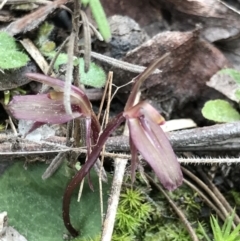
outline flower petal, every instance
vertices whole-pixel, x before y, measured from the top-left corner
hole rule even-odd
[[[157,137],[160,142],[160,146],[156,147],[154,140],[149,140],[150,136],[146,133],[139,119],[133,118],[128,119],[128,124],[132,141],[138,150],[144,158],[150,165],[165,188],[169,190],[173,190],[182,184],[182,179],[183,179],[181,170],[180,165],[177,160],[169,142],[163,132],[158,125],[152,122],[150,126],[154,126],[153,128]],[[159,128],[160,131],[157,130],[156,127]]]
[[[53,100],[49,98],[47,94],[37,95],[17,96],[13,97],[12,101],[8,104],[7,108],[12,114],[16,119],[32,120],[35,121],[45,123],[59,124],[67,122],[82,115],[81,109],[76,105],[72,105],[73,115],[68,115],[65,111],[62,100]]]
[[[57,92],[58,91],[64,92],[64,81],[62,81],[60,80],[49,76],[36,73],[27,73],[26,76],[31,79],[50,86],[54,88]],[[83,91],[75,86],[72,85],[71,88],[71,97],[75,97],[79,101],[79,105],[81,105],[82,112],[86,115],[90,115],[91,105],[91,104],[84,92],[85,91]]]
[[[136,118],[149,113],[149,114],[151,117],[152,121],[160,125],[163,124],[164,124],[165,120],[159,113],[155,108],[146,101],[142,101],[131,108],[125,111],[124,112],[124,116],[127,118]]]

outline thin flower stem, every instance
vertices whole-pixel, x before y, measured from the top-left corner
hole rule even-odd
[[[63,198],[63,218],[65,226],[71,234],[71,235],[75,237],[78,235],[78,231],[73,227],[70,221],[70,205],[71,197],[73,192],[76,188],[81,183],[83,179],[89,172],[95,163],[100,153],[103,146],[111,133],[113,133],[125,119],[125,118],[122,113],[120,113],[110,122],[99,137],[99,138],[96,144],[92,149],[92,151],[89,156],[88,159],[79,171],[73,178],[66,188]]]

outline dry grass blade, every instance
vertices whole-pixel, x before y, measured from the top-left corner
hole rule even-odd
[[[90,57],[91,51],[91,35],[89,23],[86,15],[85,12],[81,11],[80,12],[81,16],[83,25],[84,41],[84,71],[87,72],[88,72],[90,66],[91,56]]]
[[[108,123],[109,119],[109,114],[111,101],[112,85],[113,73],[111,72],[109,72],[108,79],[106,86],[108,86],[108,96],[106,109],[104,115],[102,124],[101,129],[104,129]],[[104,158],[105,148],[105,144],[102,149],[103,156],[102,154],[101,159],[100,165],[101,164],[100,168],[99,183],[100,201],[100,205],[102,222],[103,222],[104,214],[103,210],[103,206],[102,183],[102,171],[101,171],[103,168]],[[103,103],[104,99],[104,97],[103,96],[101,104]],[[99,111],[98,120],[101,113]],[[106,87],[105,90],[107,89]]]
[[[167,192],[163,190],[163,188],[154,181],[149,175],[145,173],[145,174],[148,179],[157,189],[161,191],[164,196],[165,196],[169,203],[175,211],[176,213],[179,217],[185,226],[191,237],[193,241],[199,241],[199,240],[194,230],[191,226],[184,214],[171,199],[167,193]]]
[[[42,179],[45,180],[52,176],[61,165],[63,163],[64,159],[66,156],[66,152],[59,152],[58,154],[52,161],[42,176]]]
[[[34,60],[42,71],[43,73],[47,75],[49,68],[49,66],[47,62],[39,50],[30,39],[24,38],[26,39],[20,40],[20,42],[23,46],[25,49]],[[53,75],[55,74],[53,73],[52,73]]]
[[[228,202],[215,185],[211,182],[207,176],[202,170],[202,169],[198,167],[198,169],[197,167],[199,173],[203,179],[205,181],[212,191],[217,199],[221,202],[225,209],[227,210],[228,214],[226,217],[227,218],[230,214],[234,212],[233,208],[230,206]],[[234,215],[234,219],[233,226],[235,223],[235,228],[239,223],[240,225],[240,219],[238,215],[236,214]]]
[[[191,172],[183,167],[181,167],[182,170],[184,174],[188,176],[194,181],[198,184],[198,186],[202,188],[209,196],[218,208],[222,213],[222,215],[226,218],[228,217],[228,213],[226,209],[220,201],[213,192],[209,189],[207,185],[203,182]]]
[[[196,192],[197,192],[200,197],[202,197],[205,202],[206,202],[209,207],[213,209],[216,213],[222,220],[223,221],[225,221],[225,217],[223,215],[220,211],[203,192],[190,182],[184,178],[184,183],[194,190]]]

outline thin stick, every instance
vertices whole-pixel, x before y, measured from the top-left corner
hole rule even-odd
[[[221,211],[225,218],[228,217],[228,213],[224,206],[222,204],[212,191],[208,188],[206,184],[203,182],[191,172],[183,167],[181,167],[182,170],[184,174],[186,174],[188,176],[200,186],[198,187],[201,187],[212,199],[218,207],[220,211]]]
[[[87,17],[85,13],[85,12],[80,10],[81,17],[83,26],[84,40],[84,71],[87,72],[88,72],[90,66],[91,56],[90,58],[91,48],[91,36],[89,22]]]
[[[110,80],[109,77],[110,77],[110,73],[109,72],[108,79],[105,86],[104,91],[100,105],[98,115],[97,114],[98,121],[100,118],[103,106],[105,99],[106,94]]]
[[[142,73],[147,67],[137,65],[133,64],[120,60],[115,59],[98,53],[92,51],[90,56],[96,59],[106,63],[117,68],[125,70],[130,72],[137,73]],[[161,70],[157,69],[151,74],[157,74],[161,73]],[[84,51],[80,51],[80,53],[84,54]]]
[[[205,173],[199,168],[198,167],[198,171],[201,176],[211,189],[216,197],[223,205],[226,210],[227,210],[228,214],[229,215],[233,213],[234,211],[232,207],[229,204],[225,198],[218,189],[209,179]],[[240,220],[237,214],[235,214],[234,219],[235,225],[237,226],[240,222]]]
[[[8,120],[9,118],[9,123],[14,134],[16,137],[18,134],[16,128],[13,122],[11,117],[9,115]]]
[[[0,5],[0,11],[2,9],[7,2],[9,0],[3,0]]]
[[[185,184],[189,186],[191,188],[196,192],[198,193],[198,195],[202,197],[205,202],[206,202],[209,207],[213,209],[216,213],[222,220],[223,221],[225,221],[226,218],[224,216],[221,212],[209,199],[203,192],[190,182],[184,178],[183,180]]]
[[[103,229],[101,239],[101,241],[111,241],[112,239],[112,235],[114,227],[114,224],[118,206],[121,188],[123,182],[124,174],[126,166],[128,159],[116,158],[115,157],[114,162],[115,167],[114,174],[112,184],[110,197],[108,201],[108,207],[105,219],[103,225]],[[134,105],[138,103],[140,99],[140,93],[139,93],[134,101]],[[128,130],[125,123],[125,126],[123,134],[124,135],[128,135]]]
[[[63,163],[64,159],[66,156],[66,152],[59,152],[58,154],[52,161],[48,167],[45,171],[43,175],[42,174],[42,179],[45,180],[52,176],[61,165]]]
[[[64,106],[67,114],[73,115],[72,114],[72,112],[70,98],[71,85],[73,81],[73,56],[75,37],[75,32],[72,31],[72,32],[70,36],[68,49],[67,53],[68,57],[68,61],[67,66],[65,83],[64,90]]]
[[[113,178],[111,192],[110,196],[108,200],[108,208],[105,219],[103,225],[103,229],[101,239],[101,241],[111,241],[112,239],[112,235],[114,226],[115,218],[119,201],[119,198],[124,175],[127,162],[127,159],[123,159],[117,158],[114,161],[115,168],[114,172],[114,176]]]
[[[111,102],[111,98],[112,88],[113,72],[109,72],[109,78],[108,76],[109,81],[108,86],[109,86],[108,91],[108,97],[106,109],[104,115],[103,124],[103,128],[105,128],[108,123],[109,119],[109,114]],[[103,212],[103,203],[102,186],[102,172],[104,160],[104,153],[101,157],[100,173],[99,178],[99,183],[100,201],[100,206],[101,214],[102,224],[103,222],[104,217]],[[105,151],[105,144],[102,149],[102,153],[106,152]]]
[[[62,44],[61,44],[52,60],[51,61],[48,68],[47,75],[50,75],[52,71],[54,64],[56,61],[63,48],[64,48],[69,39],[69,37],[67,37]]]

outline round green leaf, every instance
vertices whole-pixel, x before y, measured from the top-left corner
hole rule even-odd
[[[219,100],[213,100],[206,102],[202,110],[202,113],[205,118],[216,122],[232,122],[240,120],[240,115],[227,101],[221,100],[217,99]]]
[[[80,78],[80,82],[85,85],[97,88],[100,88],[104,86],[106,81],[106,75],[102,68],[96,64],[92,62],[90,63],[90,67],[88,72],[86,74],[84,71],[84,61],[81,57],[80,60],[80,74],[81,74]]]

